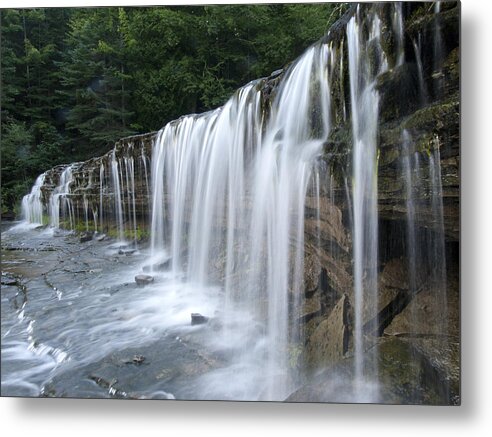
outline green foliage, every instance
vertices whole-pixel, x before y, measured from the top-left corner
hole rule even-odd
[[[301,365],[302,353],[303,349],[302,345],[294,343],[288,346],[288,348],[289,366],[294,369],[300,367]]]
[[[265,76],[296,58],[309,45],[321,37],[346,8],[344,4],[323,4],[247,5],[94,8],[4,9],[0,11],[1,31],[2,209],[10,210],[29,189],[36,176],[56,164],[86,159],[106,152],[118,138],[159,129],[167,122],[184,114],[209,110],[223,104],[238,87],[253,79]]]
[[[148,240],[150,237],[150,229],[146,228],[137,227],[136,231],[128,229],[125,229],[123,233],[123,238],[128,241],[131,241],[135,239],[140,242]],[[116,228],[110,228],[112,229],[107,229],[104,233],[109,237],[117,240],[120,236],[120,231]]]

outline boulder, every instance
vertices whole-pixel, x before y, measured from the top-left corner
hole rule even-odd
[[[396,315],[392,321],[386,328],[384,332],[388,336],[396,337],[407,343],[430,363],[451,394],[457,399],[459,398],[460,370],[459,299],[459,283],[457,277],[448,278],[446,294],[442,284],[428,284],[421,292],[416,295],[400,314]]]
[[[192,313],[191,316],[191,325],[196,325],[203,324],[207,323],[208,319],[209,318],[202,315],[199,313]]]
[[[142,355],[135,354],[132,360],[133,363],[138,365],[142,364],[145,360],[145,357]]]
[[[136,285],[144,286],[154,282],[154,277],[147,275],[140,274],[135,276],[135,282],[138,284]]]
[[[364,378],[362,382],[355,384],[354,365],[354,357],[350,356],[316,374],[309,384],[302,386],[287,398],[286,402],[339,402],[348,403],[365,401],[370,403],[397,404],[452,405],[459,404],[459,392],[449,385],[444,376],[435,365],[410,344],[397,338],[381,338],[377,344],[366,352],[364,358]]]
[[[348,350],[349,346],[349,333],[350,329],[349,322],[349,313],[350,305],[347,295],[343,295],[331,312],[329,316],[320,323],[309,338],[306,351],[309,367],[314,368],[323,367],[336,362],[342,359]]]
[[[92,233],[88,232],[85,232],[80,235],[80,241],[81,243],[90,241],[94,238],[93,237]]]

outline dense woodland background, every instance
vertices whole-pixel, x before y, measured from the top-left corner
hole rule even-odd
[[[184,114],[209,110],[223,104],[235,89],[253,79],[265,76],[296,58],[313,42],[320,38],[344,11],[346,4],[325,4],[257,5],[95,8],[7,9],[1,10],[1,137],[2,167],[1,208],[3,213],[16,209],[22,196],[28,192],[36,176],[57,164],[87,159],[105,153],[119,137],[161,129],[168,122]]]

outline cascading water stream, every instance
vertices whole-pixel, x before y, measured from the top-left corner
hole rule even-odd
[[[405,60],[404,43],[404,28],[403,21],[402,6],[401,2],[397,2],[394,6],[393,15],[393,31],[396,37],[397,44],[396,51],[396,65],[399,66],[403,64]]]
[[[57,186],[53,191],[50,197],[49,203],[50,217],[50,223],[51,227],[58,228],[60,227],[60,219],[61,215],[65,216],[68,214],[70,226],[72,230],[74,226],[73,205],[69,196],[71,185],[73,181],[73,165],[68,165],[63,171],[60,176],[59,184]]]
[[[148,158],[145,153],[145,150],[142,146],[141,153],[141,162],[143,166],[143,173],[145,188],[146,189],[145,194],[145,198],[148,203],[148,216],[151,217],[152,213],[152,204],[150,201],[151,198],[150,189],[149,177],[148,164],[147,165]]]
[[[303,266],[304,202],[314,163],[329,132],[330,116],[329,64],[335,59],[332,46],[321,45],[313,47],[288,71],[272,107],[270,118],[262,133],[262,117],[260,95],[255,82],[243,87],[223,108],[198,116],[188,116],[166,126],[159,134],[154,147],[152,165],[153,194],[152,255],[155,259],[170,250],[174,275],[185,274],[188,281],[205,285],[213,281],[210,261],[221,254],[225,258],[224,299],[224,339],[231,342],[235,334],[230,330],[238,309],[263,326],[267,369],[257,366],[255,378],[265,377],[267,390],[262,396],[268,399],[282,399],[293,389],[288,361],[288,351],[299,338],[298,324]],[[238,293],[240,275],[248,284],[243,293]],[[241,359],[253,363],[251,352],[244,352]],[[316,107],[320,116],[314,121],[310,113]],[[267,303],[265,320],[265,309],[262,302]]]
[[[105,167],[103,163],[102,162],[100,166],[99,179],[100,183],[99,190],[99,213],[100,227],[100,231],[103,232],[104,230],[104,205],[103,198],[105,187]]]
[[[353,154],[353,184],[352,188],[353,202],[353,245],[354,267],[354,313],[355,385],[362,384],[364,380],[364,370],[367,366],[365,352],[365,343],[363,329],[363,317],[365,311],[376,315],[377,303],[378,279],[377,269],[378,265],[378,222],[377,199],[377,140],[379,105],[379,95],[375,88],[375,77],[388,69],[388,64],[380,43],[380,20],[376,14],[372,17],[369,37],[367,41],[363,40],[359,22],[359,12],[348,22],[347,29],[352,116]],[[372,57],[369,52],[371,46]]]
[[[136,213],[135,190],[135,181],[134,160],[132,156],[125,156],[123,160],[124,163],[126,184],[127,197],[127,201],[128,207],[127,206],[128,215],[130,223],[130,228],[133,235],[134,244],[137,245],[137,228]],[[130,152],[133,148],[133,145],[130,146]]]
[[[432,278],[436,292],[436,300],[439,307],[442,308],[438,323],[439,334],[445,336],[448,331],[447,326],[448,315],[447,310],[448,305],[447,300],[447,285],[446,262],[445,233],[443,212],[442,189],[441,162],[439,146],[439,139],[436,140],[438,144],[434,151],[429,157],[429,171],[431,186],[431,207],[432,215],[435,225],[435,231],[432,238],[429,239],[429,247],[433,261],[431,271]]]
[[[88,233],[89,229],[89,203],[86,195],[83,196],[84,215],[84,217],[86,230]]]
[[[295,322],[299,316],[299,303],[297,299],[301,294],[300,284],[302,280],[304,235],[304,205],[307,188],[315,161],[330,130],[330,101],[329,64],[333,47],[325,45],[311,48],[289,72],[283,82],[273,106],[272,113],[261,148],[256,157],[254,185],[254,197],[252,217],[252,237],[251,259],[258,259],[263,255],[267,259],[265,275],[267,279],[268,299],[268,338],[270,351],[268,362],[268,399],[278,399],[287,394],[292,387],[289,374],[288,351],[296,342],[299,327]],[[259,287],[254,293],[260,293],[262,269],[257,268],[249,282]],[[310,115],[313,106],[318,109],[319,119],[313,121]]]
[[[421,38],[421,34],[419,32],[417,41],[412,40],[412,45],[413,43],[415,57],[417,65],[417,71],[418,75],[419,87],[420,100],[422,105],[426,105],[428,100],[428,93],[424,79],[424,74],[421,54],[422,50]]]
[[[439,97],[442,95],[443,91],[444,79],[442,69],[443,54],[444,46],[441,28],[441,20],[440,16],[441,10],[441,2],[437,1],[439,2],[435,2],[435,8],[434,6],[435,16],[434,39],[433,75],[435,78],[435,82],[434,91],[436,96]]]
[[[412,139],[408,131],[404,129],[402,136],[402,141],[403,153],[402,157],[403,165],[403,172],[405,181],[406,197],[407,219],[407,255],[409,263],[408,267],[409,271],[408,275],[409,279],[409,294],[414,295],[417,291],[417,268],[416,264],[417,260],[417,247],[415,223],[415,217],[416,213],[415,206],[414,185],[415,185],[413,173],[414,173],[414,167],[412,164],[412,155],[410,155],[410,146]]]
[[[22,200],[22,217],[29,223],[42,224],[43,220],[43,204],[41,198],[42,193],[41,188],[43,185],[47,174],[43,173],[36,179],[35,183],[32,188],[30,194],[24,196]]]
[[[117,219],[118,233],[120,242],[125,240],[124,229],[124,217],[122,199],[122,192],[120,183],[120,179],[119,162],[114,151],[111,156],[111,172],[113,184],[113,192],[116,215]]]

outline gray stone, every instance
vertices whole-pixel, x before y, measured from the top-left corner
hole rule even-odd
[[[93,235],[91,233],[87,232],[80,234],[80,241],[81,243],[91,241],[93,239]]]
[[[344,295],[335,306],[328,317],[319,324],[309,339],[307,347],[307,356],[310,367],[314,368],[326,366],[335,363],[343,358],[348,350],[349,344],[349,326],[348,313],[350,306],[347,295]]]
[[[138,285],[144,286],[154,282],[154,277],[147,275],[140,274],[135,276],[135,281],[137,284]]]
[[[191,324],[194,325],[204,324],[207,323],[208,319],[208,317],[206,317],[198,313],[192,313],[191,316]]]
[[[269,78],[271,79],[275,78],[279,76],[283,73],[284,70],[283,69],[279,69],[274,71],[270,74]]]
[[[438,369],[417,350],[410,344],[397,338],[380,338],[377,346],[369,349],[364,356],[365,391],[369,402],[377,402],[387,404],[405,404],[448,405],[459,404],[459,391],[455,391]],[[354,387],[354,355],[343,359],[319,373],[307,384],[302,386],[287,398],[286,402],[340,402],[347,403],[360,402],[360,397]],[[370,394],[375,387],[374,381],[377,381],[377,396],[373,398]]]

